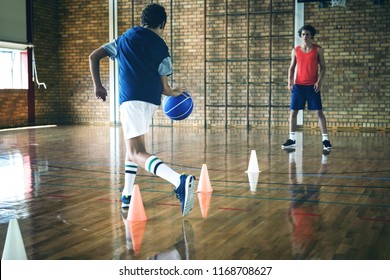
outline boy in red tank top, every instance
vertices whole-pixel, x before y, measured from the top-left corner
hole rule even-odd
[[[317,30],[309,25],[305,25],[299,29],[298,33],[302,40],[302,44],[293,49],[291,53],[291,61],[288,73],[288,89],[292,91],[290,110],[290,117],[289,121],[290,125],[290,135],[288,140],[282,145],[282,149],[290,149],[295,148],[296,141],[295,137],[295,133],[297,126],[297,117],[299,110],[305,109],[306,101],[308,105],[308,109],[316,113],[322,135],[322,141],[324,152],[328,152],[333,148],[328,138],[327,132],[326,119],[323,113],[320,90],[325,73],[325,68],[324,51],[322,47],[312,42]],[[295,73],[295,82],[294,80]]]

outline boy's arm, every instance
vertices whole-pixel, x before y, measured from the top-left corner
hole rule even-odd
[[[102,101],[106,101],[107,93],[106,89],[103,87],[100,76],[100,60],[110,55],[107,52],[103,47],[99,47],[99,48],[95,50],[90,54],[89,59],[90,73],[91,71],[92,79],[94,84],[94,88],[95,94],[97,99],[102,99]]]
[[[161,76],[162,86],[163,84],[163,90],[162,94],[168,96],[177,96],[181,94],[182,94],[182,92],[187,90],[185,87],[179,88],[178,87],[172,88],[169,86],[168,79],[168,77],[166,76]]]
[[[323,48],[319,46],[318,49],[318,59],[320,68],[319,70],[318,77],[317,81],[314,86],[315,91],[317,92],[321,90],[322,82],[325,75],[326,70],[324,56],[324,50]]]
[[[288,89],[291,91],[294,83],[294,75],[295,71],[296,61],[295,49],[292,49],[291,56],[291,60],[288,72]]]

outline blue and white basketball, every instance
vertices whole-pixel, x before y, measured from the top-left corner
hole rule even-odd
[[[162,105],[164,113],[171,119],[174,120],[182,120],[187,118],[191,113],[193,109],[193,102],[192,98],[188,92],[183,92],[182,94],[176,97],[172,96],[165,96],[163,100],[163,104]]]

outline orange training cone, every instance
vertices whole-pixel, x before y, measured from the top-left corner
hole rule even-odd
[[[9,222],[3,253],[2,258],[2,260],[27,260],[27,255],[25,249],[23,240],[18,223],[19,222],[15,219],[11,219]]]
[[[133,190],[129,207],[128,213],[127,220],[132,222],[137,221],[143,221],[147,220],[147,218],[144,207],[139,187],[137,184],[135,184]]]
[[[212,194],[210,192],[208,193],[202,192],[198,192],[198,198],[201,211],[202,217],[202,218],[206,219],[208,215],[208,211],[210,207]]]
[[[211,185],[207,168],[206,164],[203,164],[202,167],[199,180],[197,192],[204,192],[208,193],[213,191]]]
[[[136,255],[139,253],[140,249],[143,239],[146,225],[146,221],[135,221],[137,222],[132,221],[128,221],[128,226],[130,233],[132,243],[133,247],[134,254]]]

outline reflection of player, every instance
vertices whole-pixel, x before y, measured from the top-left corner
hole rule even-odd
[[[194,254],[194,249],[193,245],[194,235],[192,227],[189,221],[186,220],[182,222],[182,233],[177,239],[176,243],[174,244],[166,250],[155,255],[149,258],[151,260],[189,260],[190,256]],[[125,215],[122,215],[122,220],[124,224],[125,231],[126,247],[125,254],[131,259],[133,255],[137,255],[140,251],[143,242],[146,225],[146,221],[135,222],[131,222],[126,219]]]
[[[292,241],[293,257],[295,259],[311,259],[314,257],[311,253],[316,242],[315,238],[321,222],[321,217],[319,205],[320,184],[314,184],[306,185],[297,182],[296,173],[296,163],[294,159],[295,152],[290,153],[289,174],[290,193],[292,200],[291,206],[289,210],[289,220],[292,226],[291,241]],[[326,173],[327,155],[323,155],[321,165],[318,174],[319,177]]]
[[[182,228],[182,235],[174,245],[170,248],[163,252],[157,254],[149,258],[149,260],[190,260],[190,256],[194,254],[193,243],[194,236],[191,224],[187,221],[183,221]]]

